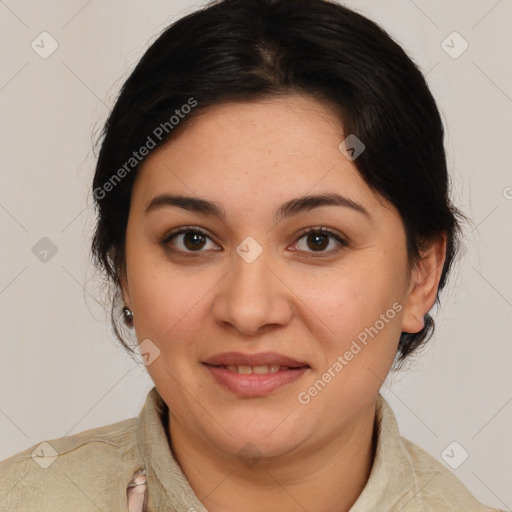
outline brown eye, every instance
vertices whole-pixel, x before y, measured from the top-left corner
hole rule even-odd
[[[172,245],[171,249],[180,252],[205,252],[201,250],[207,245],[207,241],[212,239],[205,232],[197,228],[184,227],[167,235],[162,242],[162,244],[168,247]],[[212,242],[214,248],[218,246]]]
[[[298,239],[300,240],[305,239],[305,244],[301,247],[299,242],[295,246],[301,251],[307,252],[332,254],[338,251],[347,244],[345,240],[327,228],[322,227],[318,228],[310,228]],[[334,248],[330,250],[325,250],[330,246],[334,245]],[[334,241],[333,245],[330,241]]]
[[[183,234],[183,244],[187,249],[192,250],[200,249],[204,247],[206,237],[200,233],[192,232],[188,232]]]
[[[308,247],[315,251],[318,250],[324,250],[329,244],[329,236],[322,233],[311,233],[306,236]]]

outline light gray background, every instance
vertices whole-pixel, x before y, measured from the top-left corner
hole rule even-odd
[[[191,1],[93,0],[54,1],[0,0],[0,65],[1,153],[0,221],[2,237],[0,284],[0,329],[2,344],[0,363],[0,460],[37,443],[137,416],[152,383],[142,365],[136,365],[118,346],[111,332],[106,311],[101,307],[99,282],[88,260],[93,221],[92,200],[88,197],[95,161],[91,143],[93,133],[101,128],[121,84],[149,44],[168,23],[203,4]],[[440,453],[455,440],[470,456],[455,472],[480,501],[509,511],[512,505],[512,422],[511,335],[512,282],[510,225],[512,218],[511,133],[512,95],[511,36],[512,4],[510,0],[356,0],[344,2],[382,25],[424,70],[447,125],[446,144],[456,204],[475,221],[467,231],[463,258],[455,269],[449,289],[442,295],[435,337],[408,371],[390,377],[382,390],[397,415],[402,434],[444,463]],[[60,47],[45,60],[30,47],[43,30],[49,32]],[[57,254],[42,263],[31,250],[42,237],[48,237],[57,248]],[[441,42],[453,53],[461,49],[461,40],[447,38],[455,30],[470,44],[456,60],[446,53]],[[461,449],[456,447],[452,458],[460,457]]]

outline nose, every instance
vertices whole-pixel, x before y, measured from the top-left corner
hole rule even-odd
[[[285,282],[283,274],[279,272],[279,265],[271,257],[265,250],[254,259],[246,257],[243,252],[239,253],[234,252],[232,268],[216,288],[217,294],[214,299],[213,312],[216,324],[227,326],[247,336],[253,336],[273,328],[283,327],[289,323],[293,315],[293,293]]]

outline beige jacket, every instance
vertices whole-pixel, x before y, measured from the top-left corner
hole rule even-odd
[[[194,493],[171,452],[164,428],[168,407],[154,387],[149,393],[139,417],[35,445],[20,453],[0,462],[0,512],[90,512],[145,511],[152,512],[208,512]],[[450,471],[420,448],[400,436],[395,416],[384,398],[379,394],[377,404],[377,420],[379,427],[376,456],[368,482],[350,512],[392,512],[497,511],[479,503]],[[127,488],[130,482],[129,492],[130,510],[128,506]]]

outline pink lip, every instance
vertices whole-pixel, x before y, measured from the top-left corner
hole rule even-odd
[[[233,372],[221,366],[213,366],[205,365],[217,382],[238,395],[245,396],[263,396],[281,387],[298,379],[302,374],[308,370],[308,367],[295,368],[291,368],[273,373],[263,374],[241,374]]]
[[[226,352],[212,357],[203,362],[216,381],[234,393],[241,396],[263,396],[275,390],[300,378],[310,367],[305,363],[277,353],[271,352],[252,354],[246,354],[238,352]],[[264,374],[240,374],[223,368],[229,365],[243,365],[247,366],[278,365],[282,367],[278,372]]]

